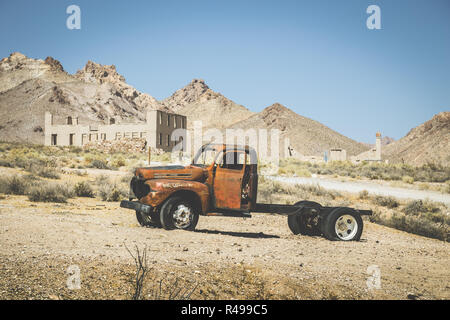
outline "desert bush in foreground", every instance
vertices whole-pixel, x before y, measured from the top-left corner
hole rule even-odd
[[[0,193],[16,195],[25,195],[27,192],[30,186],[29,180],[24,178],[23,176],[18,175],[14,175],[12,176],[0,177]]]
[[[93,190],[89,183],[85,181],[81,181],[83,182],[78,182],[74,187],[74,192],[76,196],[81,197],[89,197],[93,198],[95,195]]]
[[[449,241],[449,230],[450,216],[439,207],[443,206],[446,209],[445,205],[431,202],[431,201],[414,200],[407,203],[405,207],[403,207],[402,211],[395,211],[390,215],[382,215],[377,209],[373,210],[373,214],[370,218],[370,221],[400,230],[415,234],[445,241]]]
[[[26,170],[32,174],[36,175],[40,177],[51,179],[60,179],[60,175],[56,172],[56,168],[46,167],[48,166],[36,165],[30,165]]]
[[[196,290],[199,284],[189,285],[185,283],[177,277],[172,283],[166,279],[162,279],[158,281],[156,279],[149,279],[150,268],[148,262],[147,248],[140,250],[136,244],[134,255],[125,244],[125,247],[133,259],[136,267],[136,273],[132,281],[134,288],[134,293],[132,297],[133,300],[141,300],[145,298],[148,298],[152,300],[190,300],[192,295]],[[149,280],[153,280],[153,285],[148,283]]]
[[[113,202],[118,201],[126,197],[127,193],[124,189],[119,186],[115,184],[105,184],[101,186],[100,186],[98,190],[98,194],[103,201]]]
[[[399,206],[399,202],[393,197],[389,196],[388,197],[382,196],[376,196],[373,198],[373,202],[378,205],[390,208],[395,208]]]
[[[440,212],[440,206],[437,204],[427,200],[424,201],[420,200],[413,200],[409,202],[408,202],[403,210],[404,213],[411,215],[416,215],[427,212],[434,213]]]
[[[364,200],[369,198],[369,194],[367,190],[363,190],[359,192],[359,199]]]
[[[69,186],[60,184],[52,183],[41,183],[29,189],[28,197],[30,201],[37,202],[50,202],[63,203],[67,202],[67,199],[74,196],[73,192]]]
[[[423,216],[413,216],[401,214],[396,212],[392,217],[390,221],[390,225],[397,229],[416,234],[432,238],[448,241],[449,237],[448,223],[438,224]]]

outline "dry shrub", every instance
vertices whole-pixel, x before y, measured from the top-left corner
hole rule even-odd
[[[92,198],[95,197],[94,191],[93,190],[91,186],[88,182],[82,181],[83,182],[78,182],[74,187],[74,192],[76,196],[81,197],[88,197]]]
[[[395,208],[399,206],[399,202],[394,197],[390,196],[378,196],[380,195],[373,197],[373,202],[378,205],[390,208]]]
[[[29,200],[35,202],[48,202],[63,203],[67,202],[67,198],[72,198],[74,195],[73,191],[70,186],[61,184],[44,182],[30,188],[28,195]]]
[[[359,199],[364,200],[369,198],[369,194],[367,190],[363,190],[359,192]]]
[[[126,198],[128,192],[116,184],[112,183],[114,184],[104,184],[100,186],[98,190],[98,194],[103,201],[114,202],[118,201],[124,198]]]
[[[12,176],[0,177],[0,193],[6,194],[19,195],[23,195],[27,194],[27,192],[30,186],[30,184],[29,180],[24,178],[23,176],[17,174]]]

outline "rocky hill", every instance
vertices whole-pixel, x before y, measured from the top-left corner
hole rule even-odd
[[[441,165],[450,166],[450,112],[441,112],[428,121],[414,128],[404,137],[390,144],[383,148],[383,157],[388,159],[392,162],[403,162],[415,165],[422,165],[428,163],[443,164]]]
[[[321,156],[325,151],[335,147],[346,149],[348,155],[355,155],[367,150],[366,146],[342,135],[318,122],[299,115],[279,103],[275,103],[265,109],[261,112],[250,117],[231,126],[233,128],[239,128],[244,129],[251,128],[280,129],[280,136],[283,142],[285,136],[289,138],[291,147],[298,153],[308,156],[312,155]]]
[[[221,129],[226,128],[235,123],[250,117],[253,113],[243,106],[235,103],[221,94],[211,90],[203,80],[199,79],[195,79],[190,83],[181,89],[177,90],[174,94],[161,102],[165,107],[176,112],[187,116],[188,126],[192,126],[194,120],[202,120],[204,129],[211,128],[216,128]]]
[[[74,75],[68,74],[59,61],[51,57],[41,60],[29,58],[20,53],[14,53],[0,61],[0,140],[43,143],[44,113],[48,111],[53,112],[55,123],[64,123],[64,119],[69,115],[78,117],[81,123],[100,123],[113,116],[119,122],[129,122],[144,121],[146,109],[157,109],[184,114],[188,117],[188,127],[191,127],[194,120],[201,120],[205,129],[210,128],[254,128],[279,129],[283,140],[288,137],[291,145],[297,153],[308,156],[312,155],[321,156],[325,150],[336,147],[346,149],[349,156],[365,151],[369,146],[350,139],[315,121],[299,115],[278,103],[271,106],[258,113],[253,113],[243,106],[210,89],[203,80],[195,79],[166,99],[159,101],[147,94],[140,92],[126,83],[125,78],[118,73],[115,66],[101,65],[90,61]],[[405,162],[418,165],[430,162],[450,165],[450,112],[443,112],[409,132],[404,138],[393,142],[384,138],[383,157],[394,162]]]
[[[154,98],[138,91],[126,83],[124,78],[118,74],[114,66],[103,66],[89,61],[83,69],[72,75],[65,72],[60,62],[50,57],[44,60],[31,59],[20,53],[14,53],[0,61],[0,140],[15,141],[24,141],[36,143],[43,143],[44,114],[46,110],[53,113],[55,122],[65,123],[63,119],[69,115],[79,116],[80,123],[87,122],[93,123],[102,122],[109,116],[114,117],[119,121],[128,121],[145,120],[145,110],[149,108],[156,109],[167,109]]]

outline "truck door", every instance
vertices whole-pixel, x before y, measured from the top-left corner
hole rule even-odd
[[[217,165],[214,180],[214,186],[213,184],[215,206],[216,208],[240,210],[241,208],[242,180],[244,174],[246,159],[246,154],[244,151],[236,150],[231,150],[220,154],[216,160]]]

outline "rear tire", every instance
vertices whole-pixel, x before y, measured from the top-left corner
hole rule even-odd
[[[298,234],[307,235],[311,236],[320,235],[320,231],[318,226],[311,225],[311,221],[303,214],[296,215],[288,215],[288,225],[293,234],[297,235]],[[318,202],[308,201],[304,201],[300,201],[294,204],[294,206],[299,205],[303,205],[308,206],[314,208],[318,213],[322,207]]]
[[[323,219],[322,224],[323,222],[322,228],[324,235],[328,240],[337,241],[359,241],[363,230],[363,222],[361,216],[349,208],[341,207],[335,209],[331,212]]]
[[[199,214],[195,208],[190,201],[184,198],[175,196],[168,199],[162,206],[160,212],[160,219],[162,227],[167,230],[179,229],[191,231],[194,230],[198,222]]]

